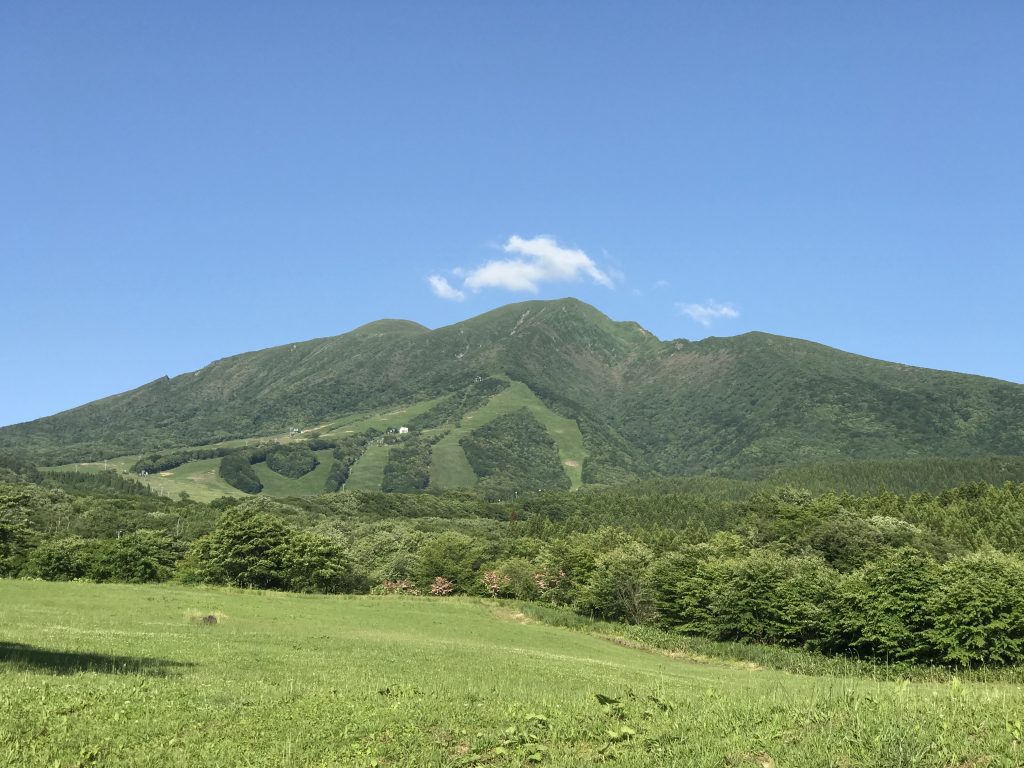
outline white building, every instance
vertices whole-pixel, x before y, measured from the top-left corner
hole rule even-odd
[[[399,435],[400,434],[405,434],[409,432],[409,428],[405,426],[401,426],[398,430]]]

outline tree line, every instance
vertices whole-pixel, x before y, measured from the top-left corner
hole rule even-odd
[[[938,494],[814,494],[790,487],[761,492],[734,501],[698,492],[642,495],[626,490],[583,493],[550,492],[499,504],[467,491],[433,494],[343,493],[289,500],[221,498],[209,504],[151,496],[78,496],[34,484],[0,484],[0,573],[9,576],[106,581],[179,581],[327,593],[396,592],[438,596],[461,594],[514,598],[568,606],[585,615],[660,627],[683,634],[756,643],[767,643],[877,659],[965,667],[1012,664],[1024,660],[1024,485],[970,483]]]

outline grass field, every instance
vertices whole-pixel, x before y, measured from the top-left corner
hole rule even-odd
[[[345,487],[347,491],[379,491],[382,485],[384,469],[390,453],[390,446],[381,444],[371,444],[356,463],[351,468],[350,475]]]
[[[378,766],[577,766],[607,763],[622,766],[814,766],[1017,766],[1022,760],[1021,688],[1006,685],[878,683],[848,679],[806,677],[736,666],[691,663],[617,645],[591,635],[527,622],[509,606],[472,600],[386,597],[322,597],[164,586],[65,584],[6,580],[0,588],[0,765],[30,768],[60,766]],[[223,619],[216,626],[198,623],[196,617],[217,612]]]
[[[148,484],[153,491],[176,499],[182,491],[198,501],[207,502],[224,495],[242,497],[248,495],[229,485],[221,479],[218,472],[220,459],[216,458],[187,463],[166,472],[142,477],[131,476],[144,484]],[[107,469],[125,473],[139,459],[139,455],[120,457],[104,462],[96,462],[64,465],[50,469],[84,472],[98,472]]]
[[[422,401],[385,412],[376,414],[367,414],[354,418],[347,418],[331,424],[321,433],[326,437],[339,437],[348,434],[360,433],[370,428],[374,428],[383,431],[389,428],[397,428],[403,426],[414,417],[428,410],[442,398],[436,398],[429,400]]]
[[[253,466],[257,476],[264,487],[262,492],[270,496],[281,497],[312,495],[324,492],[324,485],[333,462],[333,449],[328,449],[315,452],[319,464],[314,470],[298,478],[289,478],[274,472],[264,461]]]
[[[471,466],[458,439],[467,432],[460,429],[448,434],[440,440],[431,449],[430,486],[437,489],[474,487],[478,479]]]

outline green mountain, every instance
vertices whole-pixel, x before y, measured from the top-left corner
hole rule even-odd
[[[459,446],[480,450],[486,437],[489,455],[499,456],[500,430],[473,438],[474,419],[505,397],[509,412],[525,407],[550,434],[572,483],[616,482],[639,476],[716,473],[755,477],[789,465],[863,460],[1024,455],[1024,385],[873,360],[806,341],[758,333],[699,341],[661,341],[635,323],[614,321],[581,301],[567,299],[512,304],[436,331],[408,321],[380,320],[344,334],[224,358],[194,372],[155,381],[142,387],[39,420],[0,429],[0,449],[16,450],[46,465],[83,461],[316,428],[323,431],[396,408],[407,408],[431,434],[416,453],[420,475],[429,456],[452,455],[454,463],[438,468],[438,476],[472,478],[474,470]],[[537,441],[532,420],[518,427],[545,456],[553,455],[547,441]],[[387,449],[370,445],[378,475],[387,466]],[[356,462],[352,477],[370,487],[380,479],[367,476]],[[480,382],[498,379],[502,387],[477,391]]]

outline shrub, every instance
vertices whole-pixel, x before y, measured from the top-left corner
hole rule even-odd
[[[174,542],[167,536],[157,532],[146,530],[140,530],[123,535],[107,543],[99,552],[89,575],[98,581],[109,581],[135,583],[160,582],[171,578],[179,552]]]
[[[504,560],[496,564],[494,570],[501,575],[504,585],[501,591],[501,596],[511,597],[522,600],[538,600],[547,589],[550,579],[539,572],[537,566],[524,558],[518,557]]]
[[[993,551],[975,553],[949,560],[940,567],[936,586],[932,591],[928,606],[932,628],[927,632],[940,661],[966,667],[988,664],[1012,664],[1024,660],[1024,563],[1018,558]]]
[[[754,550],[746,557],[729,559],[721,563],[720,580],[710,607],[713,628],[718,639],[737,640],[816,647],[834,635],[832,606],[837,602],[838,574],[819,558],[807,556],[786,556],[770,550]]]
[[[25,521],[23,516],[11,511],[0,510],[0,577],[15,575],[20,570],[29,551],[33,536]]]
[[[74,536],[59,539],[44,541],[32,551],[28,558],[25,568],[26,575],[53,581],[67,581],[87,577],[93,569],[101,543],[96,540],[87,540]]]
[[[634,625],[653,620],[656,614],[654,593],[649,568],[653,558],[649,549],[639,543],[629,543],[602,554],[597,558],[595,567],[582,592],[578,602],[580,609],[596,613],[605,619],[625,621]]]
[[[228,509],[211,533],[195,541],[186,558],[184,573],[186,580],[207,583],[215,583],[254,588],[288,589],[291,581],[287,565],[290,555],[291,531],[284,523],[268,513],[251,514],[243,507]]]
[[[448,596],[454,593],[455,589],[455,585],[449,580],[441,576],[436,576],[432,584],[430,590],[431,594],[437,596]]]
[[[660,625],[687,634],[715,634],[712,606],[719,584],[720,577],[715,568],[719,561],[711,556],[710,548],[702,545],[687,545],[679,551],[666,554],[657,560],[651,568],[651,581],[655,596],[655,607]]]
[[[453,583],[458,592],[476,594],[482,593],[476,576],[482,557],[482,553],[478,544],[473,538],[457,532],[445,532],[425,537],[416,550],[417,583],[423,589],[427,589],[437,576],[441,576]]]
[[[327,536],[310,532],[294,533],[287,544],[284,568],[289,589],[302,592],[335,593],[358,592],[364,589],[363,581],[355,572],[340,542]]]
[[[869,564],[843,579],[841,584],[842,610],[838,612],[836,626],[837,634],[832,643],[836,650],[845,651],[853,650],[875,657],[894,661],[907,660],[923,661],[933,656],[931,642],[928,635],[931,625],[927,602],[939,582],[939,566],[935,560],[912,549],[901,549]]]
[[[420,593],[418,589],[414,583],[406,579],[400,579],[398,580],[387,580],[376,586],[371,589],[371,594],[390,594],[419,595]]]

